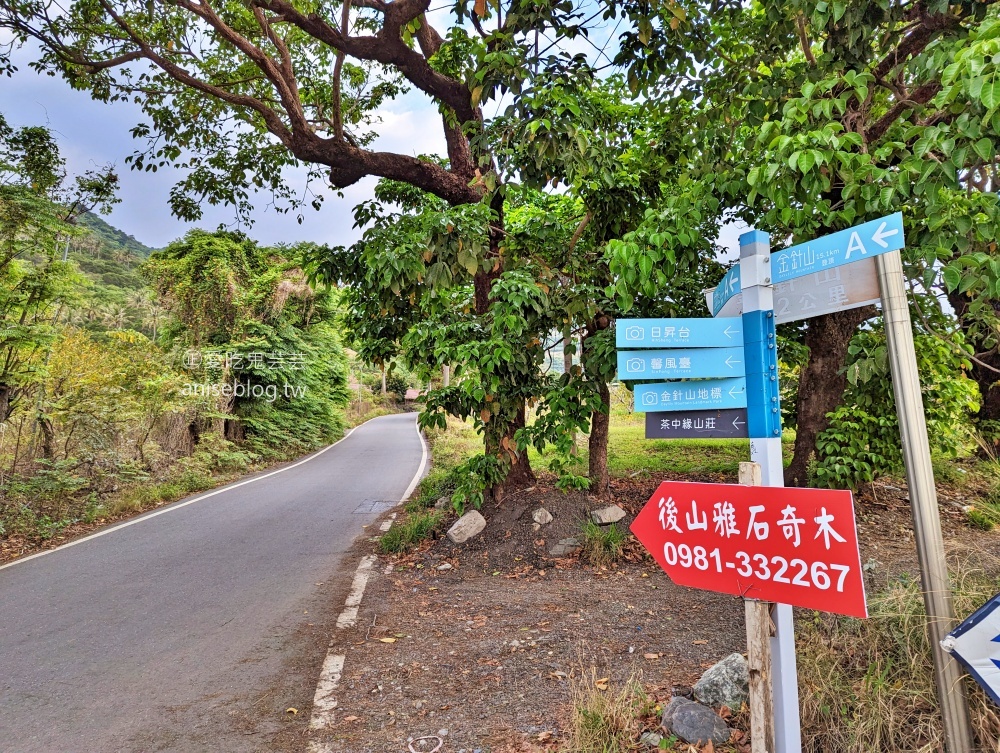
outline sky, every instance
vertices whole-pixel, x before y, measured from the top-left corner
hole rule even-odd
[[[38,74],[28,66],[33,56],[32,50],[21,50],[13,59],[19,70],[12,78],[0,78],[0,111],[12,126],[46,125],[56,135],[70,175],[113,164],[121,180],[120,201],[104,219],[149,246],[159,249],[192,228],[235,227],[236,217],[233,208],[205,206],[203,219],[196,223],[186,223],[172,216],[168,207],[169,191],[182,174],[174,168],[159,169],[156,173],[132,171],[124,160],[145,144],[131,138],[130,129],[145,119],[138,105],[125,102],[106,104],[94,101],[86,92],[74,91],[60,78]],[[264,244],[304,241],[346,245],[359,237],[360,231],[353,228],[352,207],[372,197],[376,178],[367,178],[345,190],[341,199],[330,189],[322,191],[327,198],[319,211],[304,207],[302,224],[297,221],[296,213],[281,214],[268,207],[269,196],[260,195],[248,234]],[[412,155],[445,152],[437,109],[420,92],[411,92],[388,104],[380,113],[379,137],[372,148]],[[725,228],[720,243],[735,251],[738,228]],[[606,45],[616,29],[604,27],[590,38],[597,45]],[[592,54],[597,47],[583,42]],[[486,105],[488,115],[498,106]]]

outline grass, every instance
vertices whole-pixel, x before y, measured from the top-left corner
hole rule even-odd
[[[403,520],[395,523],[379,540],[379,547],[383,553],[401,553],[411,549],[429,536],[443,519],[443,513],[431,510],[409,512]]]
[[[802,704],[803,750],[809,753],[867,753],[871,751],[901,750],[930,753],[944,749],[944,739],[934,686],[930,648],[926,637],[923,601],[919,581],[904,578],[870,599],[868,621],[816,615],[812,621],[801,620],[797,634],[800,699]],[[957,615],[968,615],[1000,590],[1000,577],[966,569],[951,572]],[[1000,713],[976,684],[969,682],[973,727],[981,750],[1000,753]]]
[[[626,535],[616,523],[604,526],[598,524],[589,518],[583,523],[582,534],[582,555],[593,565],[598,567],[605,566],[621,558]]]
[[[379,548],[385,553],[400,553],[410,550],[433,533],[444,519],[445,513],[430,509],[440,497],[451,496],[456,484],[456,468],[467,458],[479,450],[480,441],[472,426],[449,416],[447,430],[430,430],[426,432],[431,458],[431,469],[422,480],[405,506],[403,515],[379,540]]]
[[[564,742],[560,749],[561,753],[629,753],[649,748],[639,743],[641,728],[640,718],[651,715],[655,701],[644,691],[638,676],[634,674],[617,689],[610,688],[607,678],[599,678],[595,668],[571,680],[571,705],[570,718]]]
[[[454,491],[456,483],[455,469],[470,456],[482,450],[482,439],[477,435],[471,425],[449,416],[447,430],[432,429],[425,432],[430,448],[431,464],[429,472],[421,481],[411,498],[404,508],[405,512],[415,512],[432,506],[440,497],[449,496]]]

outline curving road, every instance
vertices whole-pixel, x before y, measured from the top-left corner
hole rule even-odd
[[[412,413],[380,417],[357,428],[342,441],[299,462],[175,504],[52,551],[0,567],[0,749],[5,753],[102,753],[168,751],[183,753],[247,753],[302,748],[315,683],[338,607],[342,605],[356,562],[346,554],[363,527],[398,502],[422,472],[426,457]]]

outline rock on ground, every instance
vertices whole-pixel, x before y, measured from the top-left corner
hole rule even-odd
[[[595,523],[602,525],[607,525],[615,523],[625,518],[627,513],[622,508],[617,505],[613,505],[595,510],[591,512],[591,516]]]
[[[482,532],[486,526],[486,521],[482,514],[475,510],[466,513],[453,524],[447,532],[447,536],[453,543],[460,544],[465,542]]]
[[[720,717],[711,709],[698,703],[682,698],[674,697],[669,703],[662,714],[662,725],[668,733],[675,735],[683,741],[694,744],[705,744],[710,741],[715,745],[723,744],[729,741],[732,731]]]
[[[557,544],[552,547],[549,552],[551,556],[558,557],[563,557],[572,554],[580,549],[579,539],[571,537],[560,540]]]
[[[746,659],[740,653],[733,653],[707,670],[693,687],[694,697],[703,704],[717,708],[724,705],[734,710],[739,709],[748,696],[749,673]]]
[[[533,512],[533,518],[534,522],[540,525],[544,525],[552,522],[553,518],[551,513],[543,507],[540,507]]]

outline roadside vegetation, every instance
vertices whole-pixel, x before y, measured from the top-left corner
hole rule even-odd
[[[945,746],[937,707],[930,647],[927,638],[924,602],[918,578],[903,577],[869,599],[869,619],[862,620],[817,614],[810,620],[800,618],[797,633],[799,683],[804,735],[803,750],[814,753],[837,750],[846,753],[866,753],[877,750],[937,751]],[[967,561],[952,563],[951,578],[957,614],[969,615],[1000,590],[996,552],[981,552],[993,576],[972,568]],[[977,684],[966,682],[976,739],[995,742],[988,750],[996,750],[1000,735],[1000,712]]]

